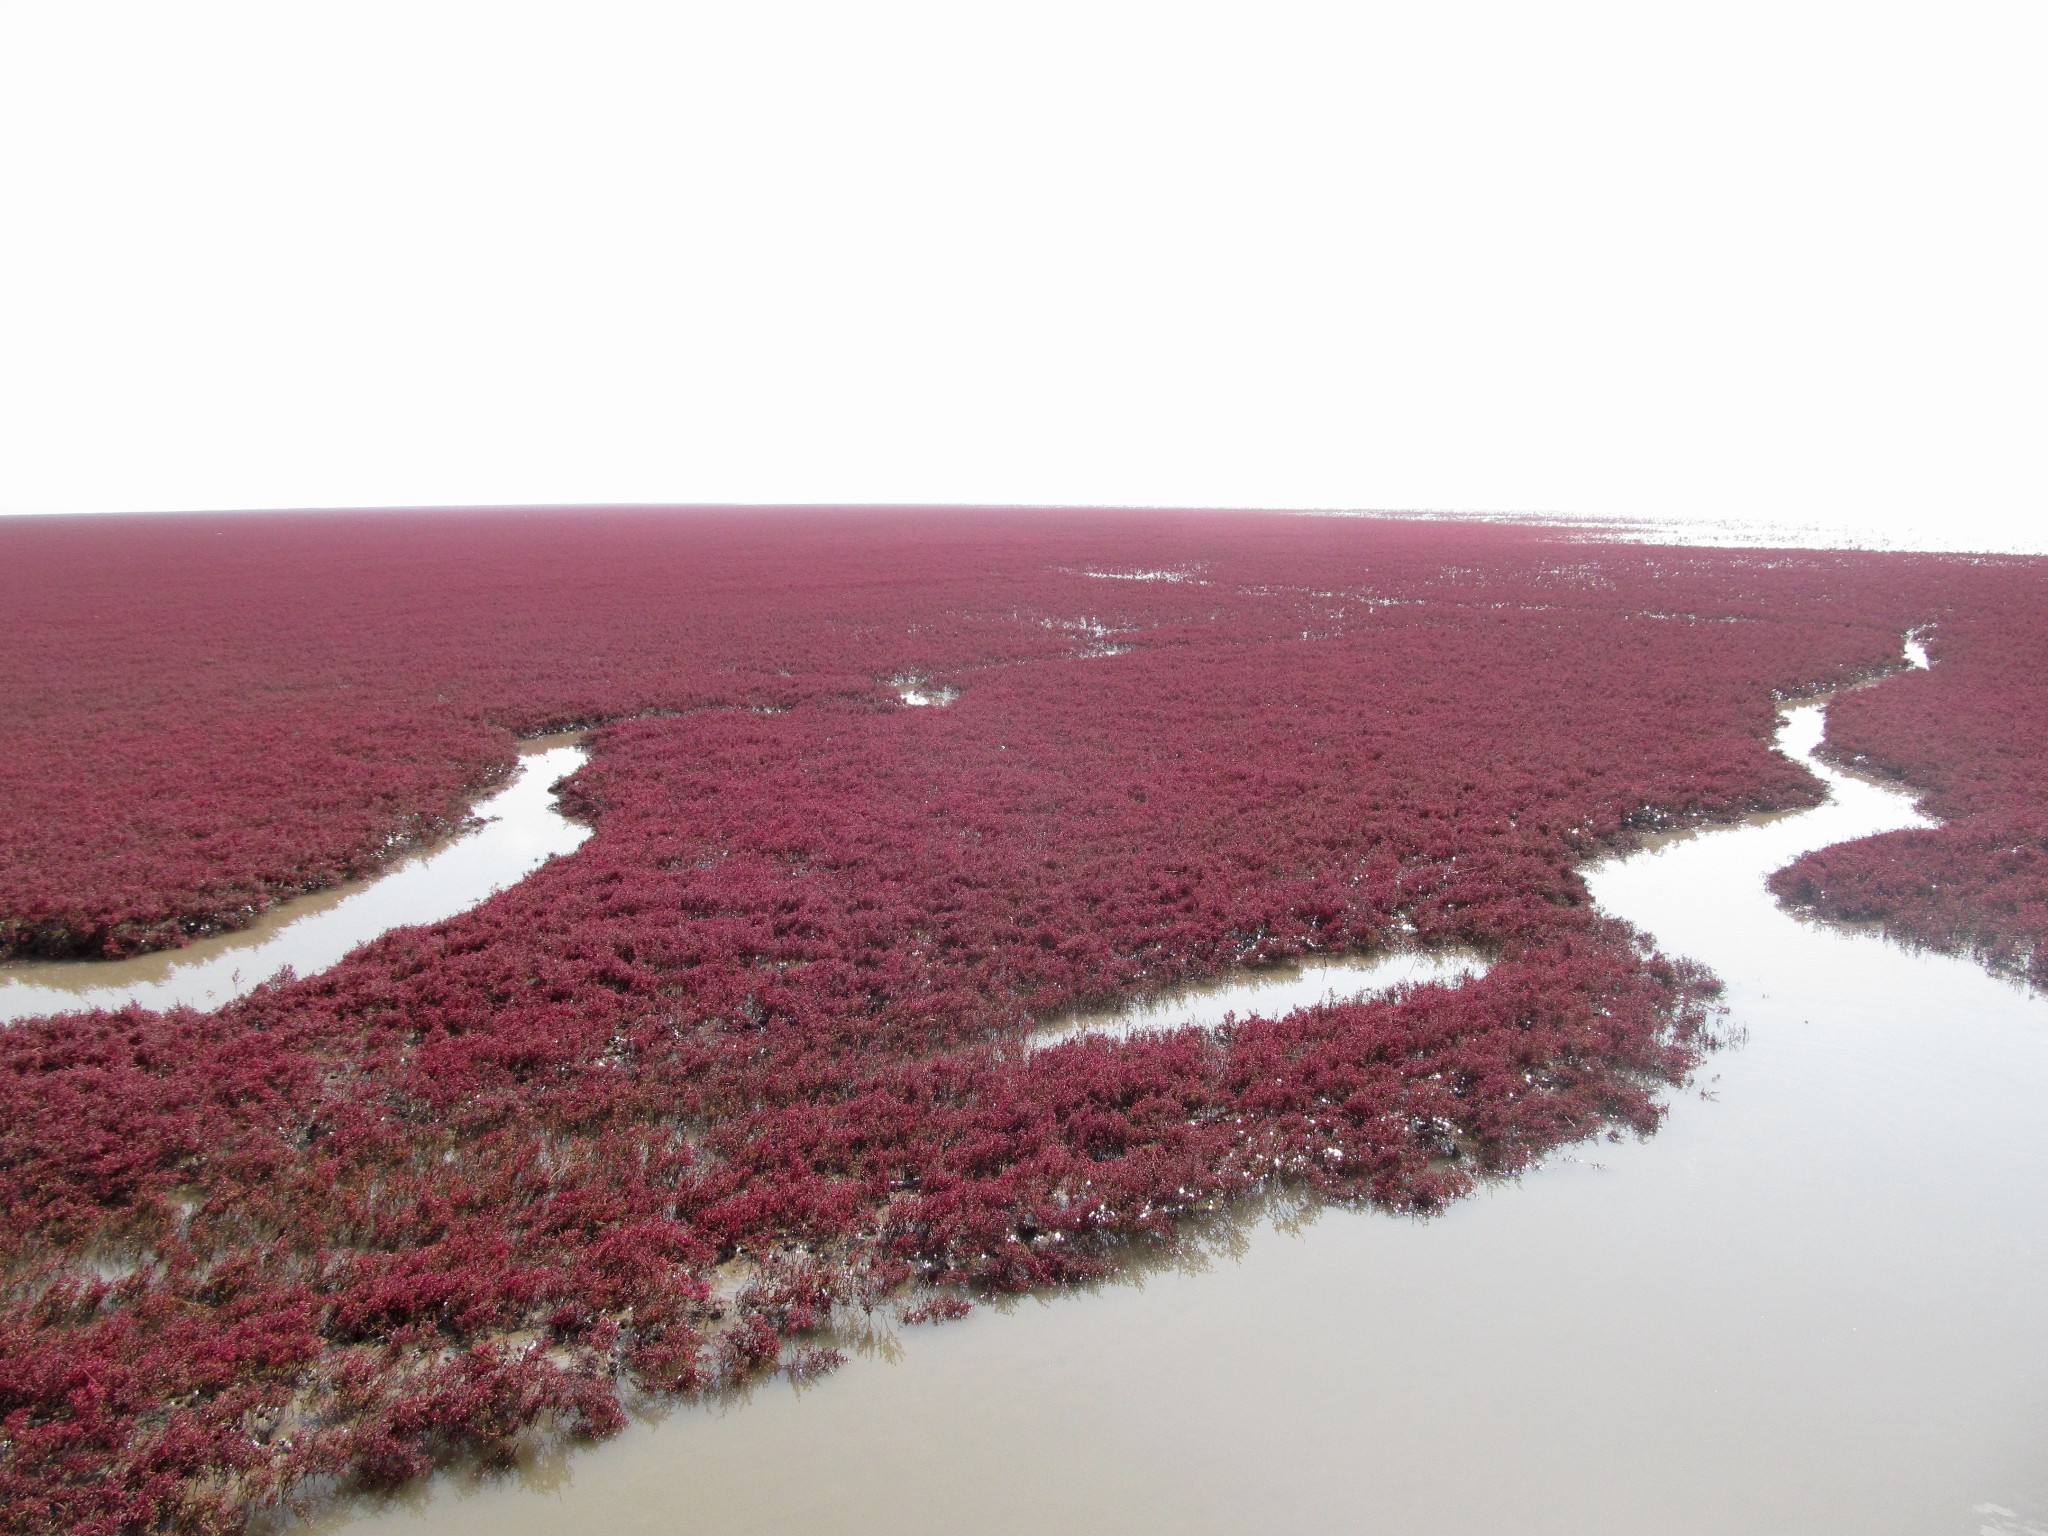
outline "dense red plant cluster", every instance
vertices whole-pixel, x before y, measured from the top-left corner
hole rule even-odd
[[[830,1369],[834,1323],[887,1303],[908,1321],[957,1314],[964,1292],[1085,1280],[1233,1198],[1281,1188],[1424,1211],[1559,1144],[1611,1128],[1646,1129],[1705,1044],[1712,982],[1589,908],[1575,865],[1647,828],[1814,801],[1815,782],[1769,750],[1774,696],[1889,668],[1902,630],[1936,613],[1944,640],[2000,578],[1962,562],[1598,547],[1528,530],[1222,515],[511,513],[0,527],[25,604],[9,611],[5,888],[17,949],[112,949],[218,924],[453,816],[521,732],[605,721],[563,800],[596,828],[584,847],[457,919],[388,935],[320,976],[277,983],[215,1013],[123,1011],[32,1021],[0,1034],[0,1511],[19,1530],[228,1530],[293,1491],[396,1484],[453,1457],[503,1461],[536,1432],[607,1434],[629,1398]],[[1494,959],[1483,979],[1205,1031],[1027,1047],[1036,1021],[1232,968],[1398,943],[1475,946]],[[905,708],[892,678],[958,690],[945,708]]]
[[[0,542],[0,954],[125,954],[240,925],[277,898],[358,874],[459,819],[468,797],[509,765],[509,734],[652,713],[862,696],[881,678],[1066,658],[1123,644],[1222,644],[1399,625],[1428,594],[1433,623],[1486,612],[1638,612],[1646,634],[1706,603],[1711,618],[1915,622],[1912,601],[1835,612],[1856,582],[1885,581],[1897,599],[1905,576],[1835,559],[1789,567],[1761,557],[1604,556],[1508,530],[1297,519],[1288,525],[1219,516],[1116,517],[619,513],[511,514],[9,520]],[[1187,573],[1189,581],[1095,580],[1088,571]]]
[[[1896,779],[1924,792],[1923,807],[1944,821],[1939,828],[1896,832],[1818,850],[1773,876],[1772,889],[1793,906],[1835,920],[1880,922],[1896,938],[1946,951],[1968,953],[1992,967],[2048,986],[2048,600],[2035,562],[1999,562],[1982,572],[1967,603],[1943,603],[1930,618],[1928,645],[1936,666],[1839,699],[1829,711],[1826,752],[1845,766]]]

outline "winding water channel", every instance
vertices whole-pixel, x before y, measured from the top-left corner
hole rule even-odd
[[[1468,951],[1397,950],[1368,957],[1340,956],[1264,967],[1254,974],[1222,983],[1178,989],[1148,996],[1120,1010],[1078,1012],[1049,1022],[1029,1036],[1027,1046],[1036,1050],[1083,1033],[1118,1038],[1191,1026],[1213,1028],[1225,1025],[1233,1015],[1279,1017],[1304,1007],[1391,991],[1394,987],[1420,983],[1458,985],[1487,971],[1486,958]]]
[[[551,786],[588,760],[573,734],[524,742],[513,780],[472,808],[481,825],[445,843],[411,856],[377,876],[283,903],[246,929],[200,939],[180,949],[119,961],[24,962],[0,967],[0,1021],[89,1008],[114,1008],[132,1002],[157,1010],[182,1005],[209,1010],[247,993],[288,965],[302,976],[326,969],[353,949],[394,928],[439,921],[478,905],[496,891],[525,877],[550,857],[572,852],[591,831],[561,816]]]
[[[1806,849],[1920,821],[1906,795],[1838,773],[1815,759],[1822,707],[1788,709],[1778,743],[1826,779],[1831,799],[1818,809],[1682,836],[1589,871],[1596,900],[1718,971],[1745,1043],[1714,1058],[1654,1138],[1573,1149],[1426,1222],[1333,1210],[1300,1227],[1261,1218],[1215,1235],[1207,1250],[1096,1290],[980,1307],[963,1322],[907,1331],[810,1388],[771,1384],[742,1402],[695,1404],[513,1479],[440,1478],[400,1500],[332,1517],[354,1536],[430,1533],[950,1532],[1343,1530],[1388,1533],[2048,1533],[2048,1134],[2048,1002],[1957,960],[1794,919],[1769,899],[1763,877]]]
[[[1867,933],[1796,921],[1769,899],[1763,877],[1808,849],[1920,821],[1907,795],[1838,772],[1816,759],[1824,707],[1787,709],[1778,744],[1828,782],[1830,800],[1814,810],[1673,837],[1587,872],[1596,901],[1718,972],[1745,1043],[1714,1058],[1654,1138],[1572,1149],[1425,1222],[1339,1209],[1298,1226],[1263,1217],[1220,1228],[1192,1252],[1095,1290],[981,1306],[963,1322],[903,1331],[810,1388],[771,1383],[743,1402],[696,1403],[510,1480],[444,1476],[397,1500],[332,1513],[320,1528],[369,1533],[937,1532],[1359,1530],[1387,1533],[2048,1533],[2048,1134],[2048,999],[1989,977],[1967,960],[1908,951]],[[518,779],[476,809],[486,826],[365,884],[290,903],[250,931],[122,964],[14,966],[0,973],[0,1019],[122,1001],[214,1007],[288,965],[309,974],[389,927],[452,916],[589,835],[554,811],[549,787],[583,760],[579,746],[532,743]],[[1040,1042],[1082,1029],[1119,1034],[1481,972],[1478,956],[1408,955],[1311,964],[1109,1015],[1054,1021]]]

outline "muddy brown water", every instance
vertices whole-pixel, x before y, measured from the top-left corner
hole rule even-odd
[[[179,1004],[210,1010],[248,992],[288,965],[304,976],[330,967],[352,949],[395,927],[439,921],[477,905],[494,892],[523,878],[550,857],[571,852],[589,835],[589,829],[563,818],[555,804],[551,786],[588,760],[574,733],[522,742],[518,768],[510,782],[472,807],[482,825],[398,862],[380,875],[282,903],[244,930],[202,938],[182,948],[119,961],[29,962],[0,966],[0,1022],[64,1011],[138,1003],[158,1010]]]
[[[1816,810],[1669,839],[1588,872],[1596,900],[1718,971],[1744,1044],[1715,1056],[1654,1138],[1580,1146],[1427,1222],[1335,1209],[1299,1226],[1260,1218],[1219,1234],[1205,1259],[1136,1269],[1120,1284],[981,1307],[961,1323],[906,1329],[821,1382],[678,1408],[603,1445],[483,1481],[447,1474],[396,1500],[337,1512],[319,1527],[353,1536],[739,1532],[910,1533],[1365,1531],[1380,1533],[1975,1533],[2048,1536],[2048,1297],[2048,1003],[1965,962],[1794,919],[1771,902],[1762,879],[1805,849],[1919,821],[1907,797],[1817,763],[1821,706],[1789,709],[1779,743],[1826,778],[1832,798]]]

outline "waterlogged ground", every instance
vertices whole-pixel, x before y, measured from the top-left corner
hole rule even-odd
[[[1452,985],[1485,973],[1486,959],[1469,951],[1436,952],[1408,950],[1366,957],[1346,956],[1276,965],[1227,983],[1168,991],[1121,1010],[1072,1014],[1052,1021],[1032,1034],[1028,1042],[1034,1049],[1082,1034],[1119,1038],[1192,1026],[1210,1028],[1225,1026],[1233,1017],[1254,1015],[1278,1017],[1303,1007],[1382,994],[1400,986],[1425,983]]]
[[[115,1008],[131,1002],[156,1010],[181,1005],[209,1010],[247,993],[287,966],[304,976],[330,967],[351,950],[398,926],[435,922],[466,910],[527,875],[550,857],[571,852],[589,836],[589,829],[564,818],[555,805],[552,786],[587,761],[588,754],[570,735],[525,742],[513,780],[473,808],[480,826],[437,848],[413,855],[378,877],[286,902],[243,930],[204,938],[182,948],[127,960],[21,963],[0,966],[0,1022],[82,1008]]]
[[[327,1521],[354,1536],[534,1532],[1036,1532],[1057,1528],[1179,1533],[1287,1529],[1561,1532],[2041,1533],[2048,1530],[2048,1237],[2048,1150],[2038,1110],[2048,1091],[2048,1002],[1957,960],[1794,919],[1769,901],[1762,878],[1801,850],[1918,821],[1906,797],[1816,763],[1821,709],[1791,709],[1779,742],[1829,781],[1828,805],[1731,829],[1677,837],[1590,873],[1597,900],[1720,973],[1743,1044],[1716,1057],[1654,1138],[1577,1149],[1424,1222],[1333,1210],[1302,1226],[1249,1217],[1089,1295],[1025,1299],[881,1343],[822,1383],[688,1408],[513,1480],[442,1478],[404,1500]]]
[[[1767,747],[1771,698],[1892,673],[1908,625],[1937,663],[1831,705],[1830,752],[1919,788],[1943,825],[1830,844],[1777,879],[1790,902],[2005,966],[2048,953],[2048,850],[2035,771],[2048,735],[2045,567],[2025,562],[1645,549],[1521,531],[1256,518],[1066,519],[1008,513],[952,519],[631,515],[251,521],[128,529],[111,564],[90,530],[17,540],[10,634],[0,945],[19,955],[126,954],[357,872],[470,810],[464,789],[505,768],[505,733],[611,721],[565,801],[597,835],[472,911],[392,935],[309,980],[198,1011],[77,1013],[2,1030],[11,1382],[0,1504],[30,1528],[228,1528],[280,1488],[401,1485],[441,1461],[509,1456],[536,1427],[603,1437],[640,1398],[787,1374],[819,1390],[681,1412],[669,1431],[571,1461],[574,1495],[492,1518],[601,1525],[986,1524],[1049,1514],[1082,1525],[1330,1523],[1666,1528],[1657,1499],[1706,1524],[1874,1527],[2037,1518],[1990,1424],[2037,1446],[2039,1415],[1968,1357],[1988,1337],[2032,1360],[2024,1231],[2039,1196],[2018,1125],[2039,1070],[1977,1046],[1946,994],[1899,1034],[1938,1058],[1882,1070],[1873,1015],[1910,997],[1750,934],[1734,965],[1740,1026],[1806,1038],[1847,998],[1862,1008],[1805,1074],[1764,1054],[1767,1122],[1713,1105],[1601,1174],[1566,1158],[1431,1225],[1332,1218],[1294,1247],[1263,1217],[1218,1226],[1215,1203],[1276,1186],[1437,1211],[1473,1167],[1519,1168],[1604,1125],[1643,1127],[1696,1059],[1704,970],[1649,962],[1583,904],[1577,865],[1646,831],[1807,805],[1818,786]],[[1020,1048],[1036,1022],[1228,966],[1404,946],[1494,957],[1484,980],[1196,1033]],[[855,1309],[916,1280],[1010,1292],[1090,1277],[1185,1220],[1240,1260],[1193,1281],[1144,1270],[1156,1316],[1129,1319],[1130,1287],[905,1334],[902,1371],[863,1360],[823,1380],[819,1308]],[[1936,1297],[1933,1315],[1881,1297],[1887,1347],[1937,1317],[1957,1338],[1891,1355],[1807,1359],[1875,1278]],[[1725,892],[1672,875],[1721,929],[1778,849]],[[1857,1196],[1870,1169],[1924,1169],[1936,1195]],[[1776,1018],[1787,966],[1830,1002]],[[647,1440],[652,1495],[612,1498]],[[1837,1105],[1828,1070],[1880,1077]],[[1638,912],[1680,954],[1684,928]]]

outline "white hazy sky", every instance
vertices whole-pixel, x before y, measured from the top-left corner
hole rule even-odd
[[[2048,88],[2048,7],[2032,4],[1400,4],[831,4],[205,3],[0,3],[0,511],[605,501],[1009,502],[1488,510],[1795,525],[1895,543],[2048,549]]]

